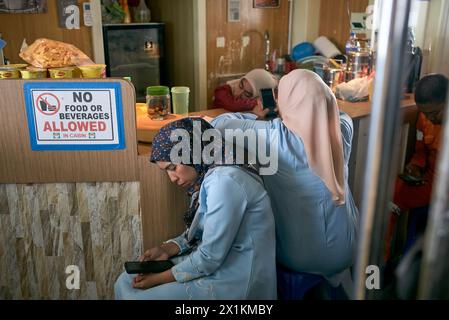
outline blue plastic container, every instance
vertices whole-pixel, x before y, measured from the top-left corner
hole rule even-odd
[[[292,51],[292,58],[296,61],[300,60],[307,57],[315,55],[315,48],[312,43],[307,42],[303,42],[295,46]]]

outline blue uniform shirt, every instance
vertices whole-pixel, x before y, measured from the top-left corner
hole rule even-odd
[[[347,183],[348,175],[348,166],[353,132],[352,121],[348,115],[340,112],[340,118],[345,165],[344,169],[345,179],[345,204],[338,206],[332,200],[332,196],[322,180],[309,167],[305,150],[303,143],[299,137],[284,125],[281,119],[276,119],[272,121],[257,121],[253,114],[234,113],[221,115],[212,121],[212,125],[224,134],[226,129],[256,129],[259,134],[259,138],[276,151],[278,158],[277,170],[275,174],[262,176],[272,204],[276,226],[277,261],[284,266],[296,271],[318,274],[327,277],[339,274],[343,270],[352,265],[355,247],[357,219],[357,210]],[[256,152],[260,150],[260,145],[245,143],[250,152]]]

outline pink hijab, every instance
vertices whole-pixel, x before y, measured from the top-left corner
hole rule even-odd
[[[279,112],[286,127],[300,137],[304,145],[309,165],[313,172],[321,178],[332,194],[334,202],[339,205],[344,204],[344,165],[343,150],[338,108],[335,96],[330,89],[316,73],[306,70],[294,70],[280,80],[278,91]]]

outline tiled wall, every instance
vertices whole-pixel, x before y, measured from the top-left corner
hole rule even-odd
[[[142,236],[141,227],[139,185],[138,181],[128,183],[93,183],[8,185],[0,184],[0,299],[113,299],[113,283],[123,270],[123,262],[139,257],[141,253]],[[69,265],[78,266],[80,271],[80,290],[67,290],[66,280],[69,275],[64,272]]]

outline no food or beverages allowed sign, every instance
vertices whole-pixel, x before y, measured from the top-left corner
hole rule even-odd
[[[83,83],[79,82],[32,82],[24,84],[24,91],[32,150],[113,150],[125,148],[123,115],[120,83],[116,82]]]

